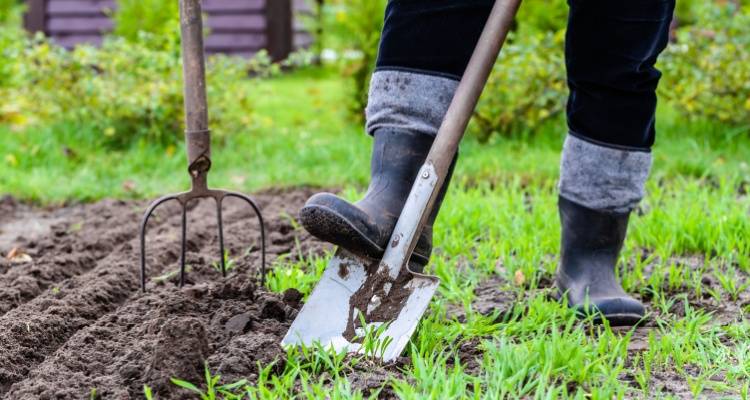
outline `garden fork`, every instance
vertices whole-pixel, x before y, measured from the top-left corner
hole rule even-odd
[[[244,194],[224,190],[210,189],[207,184],[207,174],[211,167],[210,148],[210,132],[208,128],[208,119],[205,74],[205,59],[203,45],[203,32],[200,0],[180,0],[180,14],[184,83],[184,99],[186,130],[185,134],[188,160],[188,170],[192,183],[191,191],[164,196],[154,201],[145,212],[140,228],[141,272],[141,289],[146,291],[146,256],[145,247],[147,222],[155,209],[160,205],[171,200],[176,200],[182,208],[180,267],[179,286],[183,287],[185,278],[187,214],[188,203],[193,200],[203,198],[211,198],[215,200],[217,212],[221,271],[224,278],[226,274],[222,213],[222,203],[225,198],[230,197],[242,199],[252,207],[259,221],[261,236],[261,285],[265,276],[266,253],[265,228],[260,209],[254,200]]]

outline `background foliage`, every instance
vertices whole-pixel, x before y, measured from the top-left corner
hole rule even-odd
[[[664,74],[659,90],[659,95],[687,117],[693,119],[700,117],[710,118],[750,127],[750,7],[738,7],[730,2],[725,6],[716,6],[709,3],[694,6],[695,24],[678,29],[676,42],[669,47],[662,56],[660,64]]]
[[[474,118],[480,137],[485,140],[494,133],[506,135],[516,132],[534,129],[546,120],[564,111],[567,91],[564,58],[561,50],[564,40],[564,31],[559,30],[555,32],[548,32],[529,35],[514,35],[509,43],[504,48],[489,77],[485,91],[475,111]]]
[[[115,30],[99,48],[84,45],[68,51],[56,45],[41,35],[31,38],[21,30],[19,18],[7,18],[0,33],[0,44],[4,62],[0,64],[0,124],[5,124],[18,134],[29,128],[71,124],[79,127],[78,132],[97,132],[97,136],[86,139],[114,148],[121,148],[142,140],[164,145],[176,143],[182,136],[182,88],[177,1],[122,1],[115,16]],[[210,56],[207,73],[211,122],[214,133],[219,139],[252,123],[253,104],[250,87],[236,83],[248,79],[249,74],[266,76],[276,71],[266,54],[261,52],[252,60],[219,56]],[[18,5],[14,4],[2,13],[17,16]]]
[[[118,7],[117,12],[113,13],[115,35],[126,39],[132,42],[148,40],[151,47],[159,47],[164,46],[171,48],[179,39],[179,1],[149,0],[118,0]],[[145,36],[141,33],[151,34]]]
[[[79,131],[98,132],[95,140],[113,147],[122,147],[141,139],[170,145],[180,138],[182,106],[179,60],[179,34],[177,2],[156,0],[121,0],[114,15],[115,30],[101,48],[82,46],[71,52],[64,51],[42,37],[27,38],[20,27],[20,0],[0,0],[0,46],[4,62],[0,64],[0,122],[19,132],[34,126],[47,126],[70,122],[87,127]],[[662,102],[689,118],[713,118],[745,128],[750,124],[750,10],[746,1],[716,1],[680,0],[676,14],[675,40],[661,58],[659,66],[665,74],[658,93]],[[488,87],[476,111],[473,126],[482,138],[514,132],[535,132],[542,123],[563,114],[566,91],[563,52],[567,7],[566,0],[552,0],[548,2],[530,1],[523,3],[513,32],[489,79]],[[348,81],[342,105],[356,121],[362,122],[370,76],[375,63],[386,0],[330,0],[323,6],[321,47],[335,56],[326,58]],[[258,80],[278,70],[262,54],[250,61],[212,56],[209,68],[209,81],[212,123],[219,138],[252,123],[253,97],[247,87],[235,83],[249,79],[249,69]],[[308,57],[292,57],[292,64],[309,64]]]
[[[364,108],[366,104],[370,76],[375,67],[381,30],[383,26],[383,18],[387,0],[329,0],[324,8],[323,29],[326,33],[323,37],[324,46],[332,48],[339,54],[338,65],[343,75],[350,80],[350,101],[347,106],[354,118],[361,121],[364,117]]]
[[[675,15],[675,41],[662,56],[658,65],[664,74],[659,93],[663,102],[691,118],[715,118],[746,127],[750,118],[748,99],[750,53],[750,6],[747,1],[719,1],[679,0]],[[478,133],[485,140],[493,134],[506,134],[533,131],[547,120],[558,116],[563,112],[567,92],[563,51],[568,8],[565,0],[527,1],[521,7],[513,33],[496,64],[474,118]],[[326,46],[337,49],[341,54],[354,54],[355,58],[342,57],[341,64],[345,75],[351,78],[351,92],[347,106],[360,119],[366,100],[369,77],[375,63],[385,1],[335,0],[327,6],[328,17],[324,21],[324,30],[328,33]]]

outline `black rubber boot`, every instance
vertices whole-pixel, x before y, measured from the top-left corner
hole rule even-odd
[[[342,247],[354,253],[374,258],[381,257],[417,175],[427,156],[434,138],[425,134],[396,130],[381,129],[374,133],[374,145],[371,163],[371,182],[364,198],[354,204],[348,202],[331,193],[318,193],[310,198],[300,212],[300,218],[303,226],[313,235],[320,239]],[[453,164],[431,214],[419,238],[411,259],[411,268],[419,272],[428,261],[432,250],[432,226],[439,210],[453,170]]]
[[[559,210],[562,228],[561,259],[556,278],[556,283],[561,295],[566,295],[570,307],[576,308],[582,316],[593,315],[595,323],[601,323],[603,318],[607,319],[612,326],[634,325],[642,319],[645,312],[643,304],[626,294],[616,279],[615,269],[619,254],[626,236],[629,214],[597,211],[581,206],[559,196]]]

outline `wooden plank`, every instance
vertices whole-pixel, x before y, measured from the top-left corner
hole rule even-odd
[[[293,29],[295,32],[298,31],[306,31],[306,22],[298,18],[295,18],[293,22]]]
[[[211,32],[247,32],[264,33],[267,28],[267,25],[265,16],[261,14],[242,14],[240,15],[209,15],[207,19],[207,25]]]
[[[206,49],[217,50],[256,50],[264,48],[266,46],[267,42],[266,36],[262,34],[240,34],[228,33],[226,34],[220,33],[209,35],[205,40],[205,45]]]
[[[74,17],[70,18],[60,17],[53,17],[48,20],[47,27],[47,32],[53,35],[71,33],[104,33],[112,30],[113,26],[113,21],[109,18],[101,16],[99,17]]]
[[[75,35],[54,36],[51,40],[59,45],[69,49],[81,44],[88,44],[96,46],[100,46],[104,38],[100,35],[92,34],[73,34]]]
[[[207,26],[211,33],[206,40],[206,48],[209,53],[222,52],[246,57],[250,57],[262,48],[267,48],[273,59],[277,61],[287,57],[294,48],[307,47],[313,42],[311,36],[305,32],[305,26],[294,14],[315,15],[318,0],[203,0],[204,11],[208,14]],[[27,29],[31,31],[43,31],[49,35],[57,42],[66,47],[72,47],[80,43],[101,44],[103,34],[112,29],[111,12],[117,8],[117,0],[26,0],[28,5],[25,23]]]
[[[294,0],[293,3],[293,8],[295,12],[311,12],[313,7],[311,7],[311,2],[316,1],[314,0]]]
[[[268,2],[266,9],[266,15],[268,27],[267,32],[267,49],[270,56],[273,61],[279,61],[285,59],[290,54],[293,49],[292,7],[291,0],[272,0]]]
[[[46,17],[45,13],[46,7],[46,0],[28,0],[28,7],[25,15],[24,16],[24,25],[27,30],[31,32],[44,32],[46,25]]]
[[[313,44],[313,40],[312,36],[305,32],[300,32],[302,33],[295,33],[294,36],[294,44],[295,48],[305,48],[309,47]]]
[[[254,56],[260,50],[252,50],[230,49],[221,50],[213,49],[206,49],[206,53],[210,55],[221,54],[231,56],[246,58],[250,58]]]
[[[245,12],[262,12],[264,9],[266,4],[266,0],[205,0],[202,5],[203,7],[203,11],[209,14],[213,14]],[[279,0],[267,0],[273,2]]]
[[[100,15],[106,15],[105,12],[116,9],[116,2],[113,0],[48,0],[47,10],[48,16],[77,16]]]

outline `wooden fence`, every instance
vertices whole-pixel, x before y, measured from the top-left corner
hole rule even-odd
[[[302,14],[309,14],[313,13],[306,0],[203,0],[203,8],[207,16],[207,25],[210,33],[205,42],[206,52],[211,53],[222,53],[249,57],[262,49],[266,49],[274,60],[280,60],[286,58],[290,52],[297,48],[309,46],[313,38],[304,28],[298,16]],[[42,31],[58,44],[69,48],[81,43],[100,44],[104,35],[112,30],[113,22],[109,15],[117,8],[116,0],[27,0],[28,9],[25,19],[26,29],[33,32]]]

